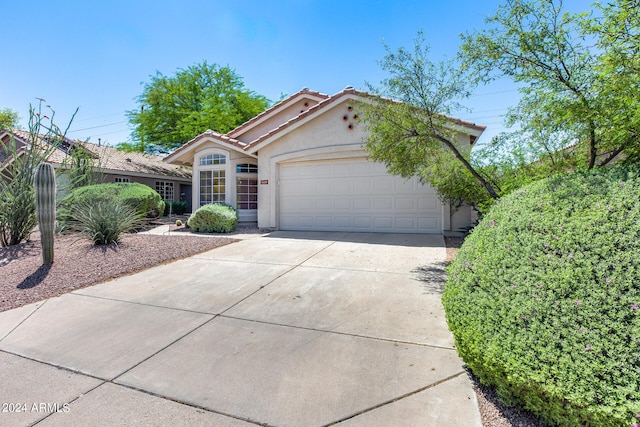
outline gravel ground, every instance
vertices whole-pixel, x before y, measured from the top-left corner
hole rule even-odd
[[[88,240],[71,235],[56,237],[54,246],[55,260],[51,266],[42,266],[40,242],[36,232],[30,241],[14,246],[0,249],[0,312],[59,295],[117,277],[133,273],[160,264],[197,254],[236,241],[233,236],[225,237],[210,236],[168,235],[134,234],[125,236],[120,244],[95,247]],[[543,423],[529,413],[501,405],[493,388],[483,386],[472,374],[484,427],[544,427]],[[456,237],[446,237],[448,264],[454,258],[464,239]],[[262,232],[257,229],[238,229],[240,233]],[[176,231],[188,231],[175,227]]]
[[[48,266],[42,266],[41,248],[38,236],[35,232],[31,240],[16,246],[0,248],[0,312],[59,295],[117,277],[129,274],[163,263],[179,259],[212,249],[236,241],[229,237],[168,236],[144,234],[126,235],[118,245],[93,246],[89,240],[72,235],[56,236],[54,243],[54,263]]]

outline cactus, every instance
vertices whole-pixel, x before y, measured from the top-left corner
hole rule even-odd
[[[36,167],[34,175],[35,202],[36,206],[36,215],[41,237],[43,264],[51,264],[54,260],[54,234],[56,214],[56,207],[55,202],[56,188],[55,173],[53,168],[50,164],[42,162]]]

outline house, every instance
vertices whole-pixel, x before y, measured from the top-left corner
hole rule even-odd
[[[169,164],[163,161],[163,157],[139,152],[123,152],[113,147],[78,141],[65,138],[51,154],[47,160],[58,170],[63,170],[69,168],[70,154],[73,150],[81,150],[95,161],[94,163],[100,171],[99,182],[136,182],[144,184],[156,190],[164,200],[183,200],[187,202],[189,212],[191,208],[191,168],[183,166]],[[0,164],[9,161],[7,151],[3,149],[13,136],[19,150],[28,144],[29,138],[29,132],[20,130],[0,132],[0,140],[2,144],[0,148]],[[57,174],[58,186],[64,191],[66,182],[64,174]],[[45,139],[41,137],[39,143]]]
[[[436,233],[468,227],[476,218],[469,206],[455,210],[440,201],[432,187],[420,183],[418,178],[407,179],[389,174],[383,164],[371,162],[363,149],[364,131],[353,108],[354,101],[369,95],[348,87],[331,96],[305,88],[226,134],[208,131],[196,137],[166,157],[168,163],[193,167],[193,209],[212,202],[225,202],[237,207],[241,222],[256,222],[260,228],[287,230],[422,233]],[[480,136],[486,127],[456,119],[451,119],[459,144],[468,146]]]

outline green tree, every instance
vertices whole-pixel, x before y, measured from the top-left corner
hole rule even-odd
[[[12,129],[18,127],[19,118],[18,113],[10,109],[7,108],[0,110],[0,131]]]
[[[609,102],[602,108],[608,120],[606,136],[612,148],[606,159],[623,151],[627,163],[638,163],[640,159],[640,107],[639,103],[640,93],[640,0],[619,0],[604,6],[597,5],[604,15],[601,19],[591,20],[587,23],[587,31],[596,35],[599,47],[603,53],[598,68],[603,80],[602,89],[604,94],[603,98]]]
[[[486,170],[472,162],[470,156],[470,148],[458,141],[456,122],[446,115],[463,108],[458,101],[468,96],[470,91],[469,80],[452,59],[434,63],[428,59],[429,50],[421,32],[416,38],[413,51],[401,48],[394,52],[387,46],[387,54],[379,64],[389,75],[380,88],[369,85],[368,91],[376,95],[361,103],[358,107],[368,131],[365,147],[372,160],[383,162],[391,173],[407,177],[417,175],[434,187],[442,200],[457,205],[466,202],[478,207],[499,196]]]
[[[629,123],[629,114],[637,114],[638,74],[620,59],[619,50],[633,53],[634,48],[617,35],[614,26],[622,13],[624,17],[631,18],[630,4],[638,5],[637,1],[621,0],[611,3],[605,10],[609,17],[600,23],[588,12],[576,14],[564,11],[562,0],[507,0],[486,22],[487,28],[463,36],[461,55],[464,64],[480,82],[487,82],[497,78],[508,77],[521,84],[521,101],[507,114],[507,125],[519,125],[520,129],[500,139],[511,151],[517,146],[525,146],[529,153],[528,160],[545,157],[551,161],[552,171],[566,169],[567,160],[572,168],[604,166],[619,154],[629,156],[637,145],[637,120]],[[624,22],[638,28],[638,20],[629,19]],[[601,48],[596,50],[591,46],[594,40]]]
[[[231,68],[205,62],[178,70],[174,76],[165,76],[157,72],[145,86],[143,92],[137,99],[140,108],[128,112],[129,121],[133,129],[131,137],[133,142],[121,144],[120,148],[133,151],[150,152],[169,152],[179,147],[201,133],[209,129],[222,133],[228,132],[266,109],[270,103],[265,97],[245,88],[243,81]]]
[[[371,133],[365,145],[373,159],[384,162],[391,173],[407,176],[418,175],[437,189],[440,198],[451,203],[465,202],[477,207],[486,207],[498,197],[520,186],[555,173],[582,168],[589,169],[606,165],[615,159],[635,163],[640,162],[640,107],[640,75],[640,2],[636,0],[617,0],[600,7],[602,14],[564,12],[562,0],[507,0],[487,19],[485,28],[462,36],[462,44],[456,59],[435,63],[430,60],[422,36],[417,38],[413,53],[402,48],[394,53],[388,50],[380,65],[391,76],[382,82],[382,90],[371,89],[374,94],[399,100],[363,103],[364,118]],[[472,153],[456,143],[451,120],[446,115],[462,109],[460,104],[479,83],[487,83],[498,78],[509,78],[520,85],[521,101],[507,113],[507,125],[516,127],[518,131],[503,133]]]

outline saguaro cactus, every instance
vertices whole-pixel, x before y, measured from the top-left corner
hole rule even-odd
[[[34,175],[35,202],[36,206],[36,215],[41,237],[43,264],[51,264],[54,260],[54,234],[56,214],[56,207],[55,202],[56,188],[55,173],[53,168],[50,164],[42,162],[36,167]]]

